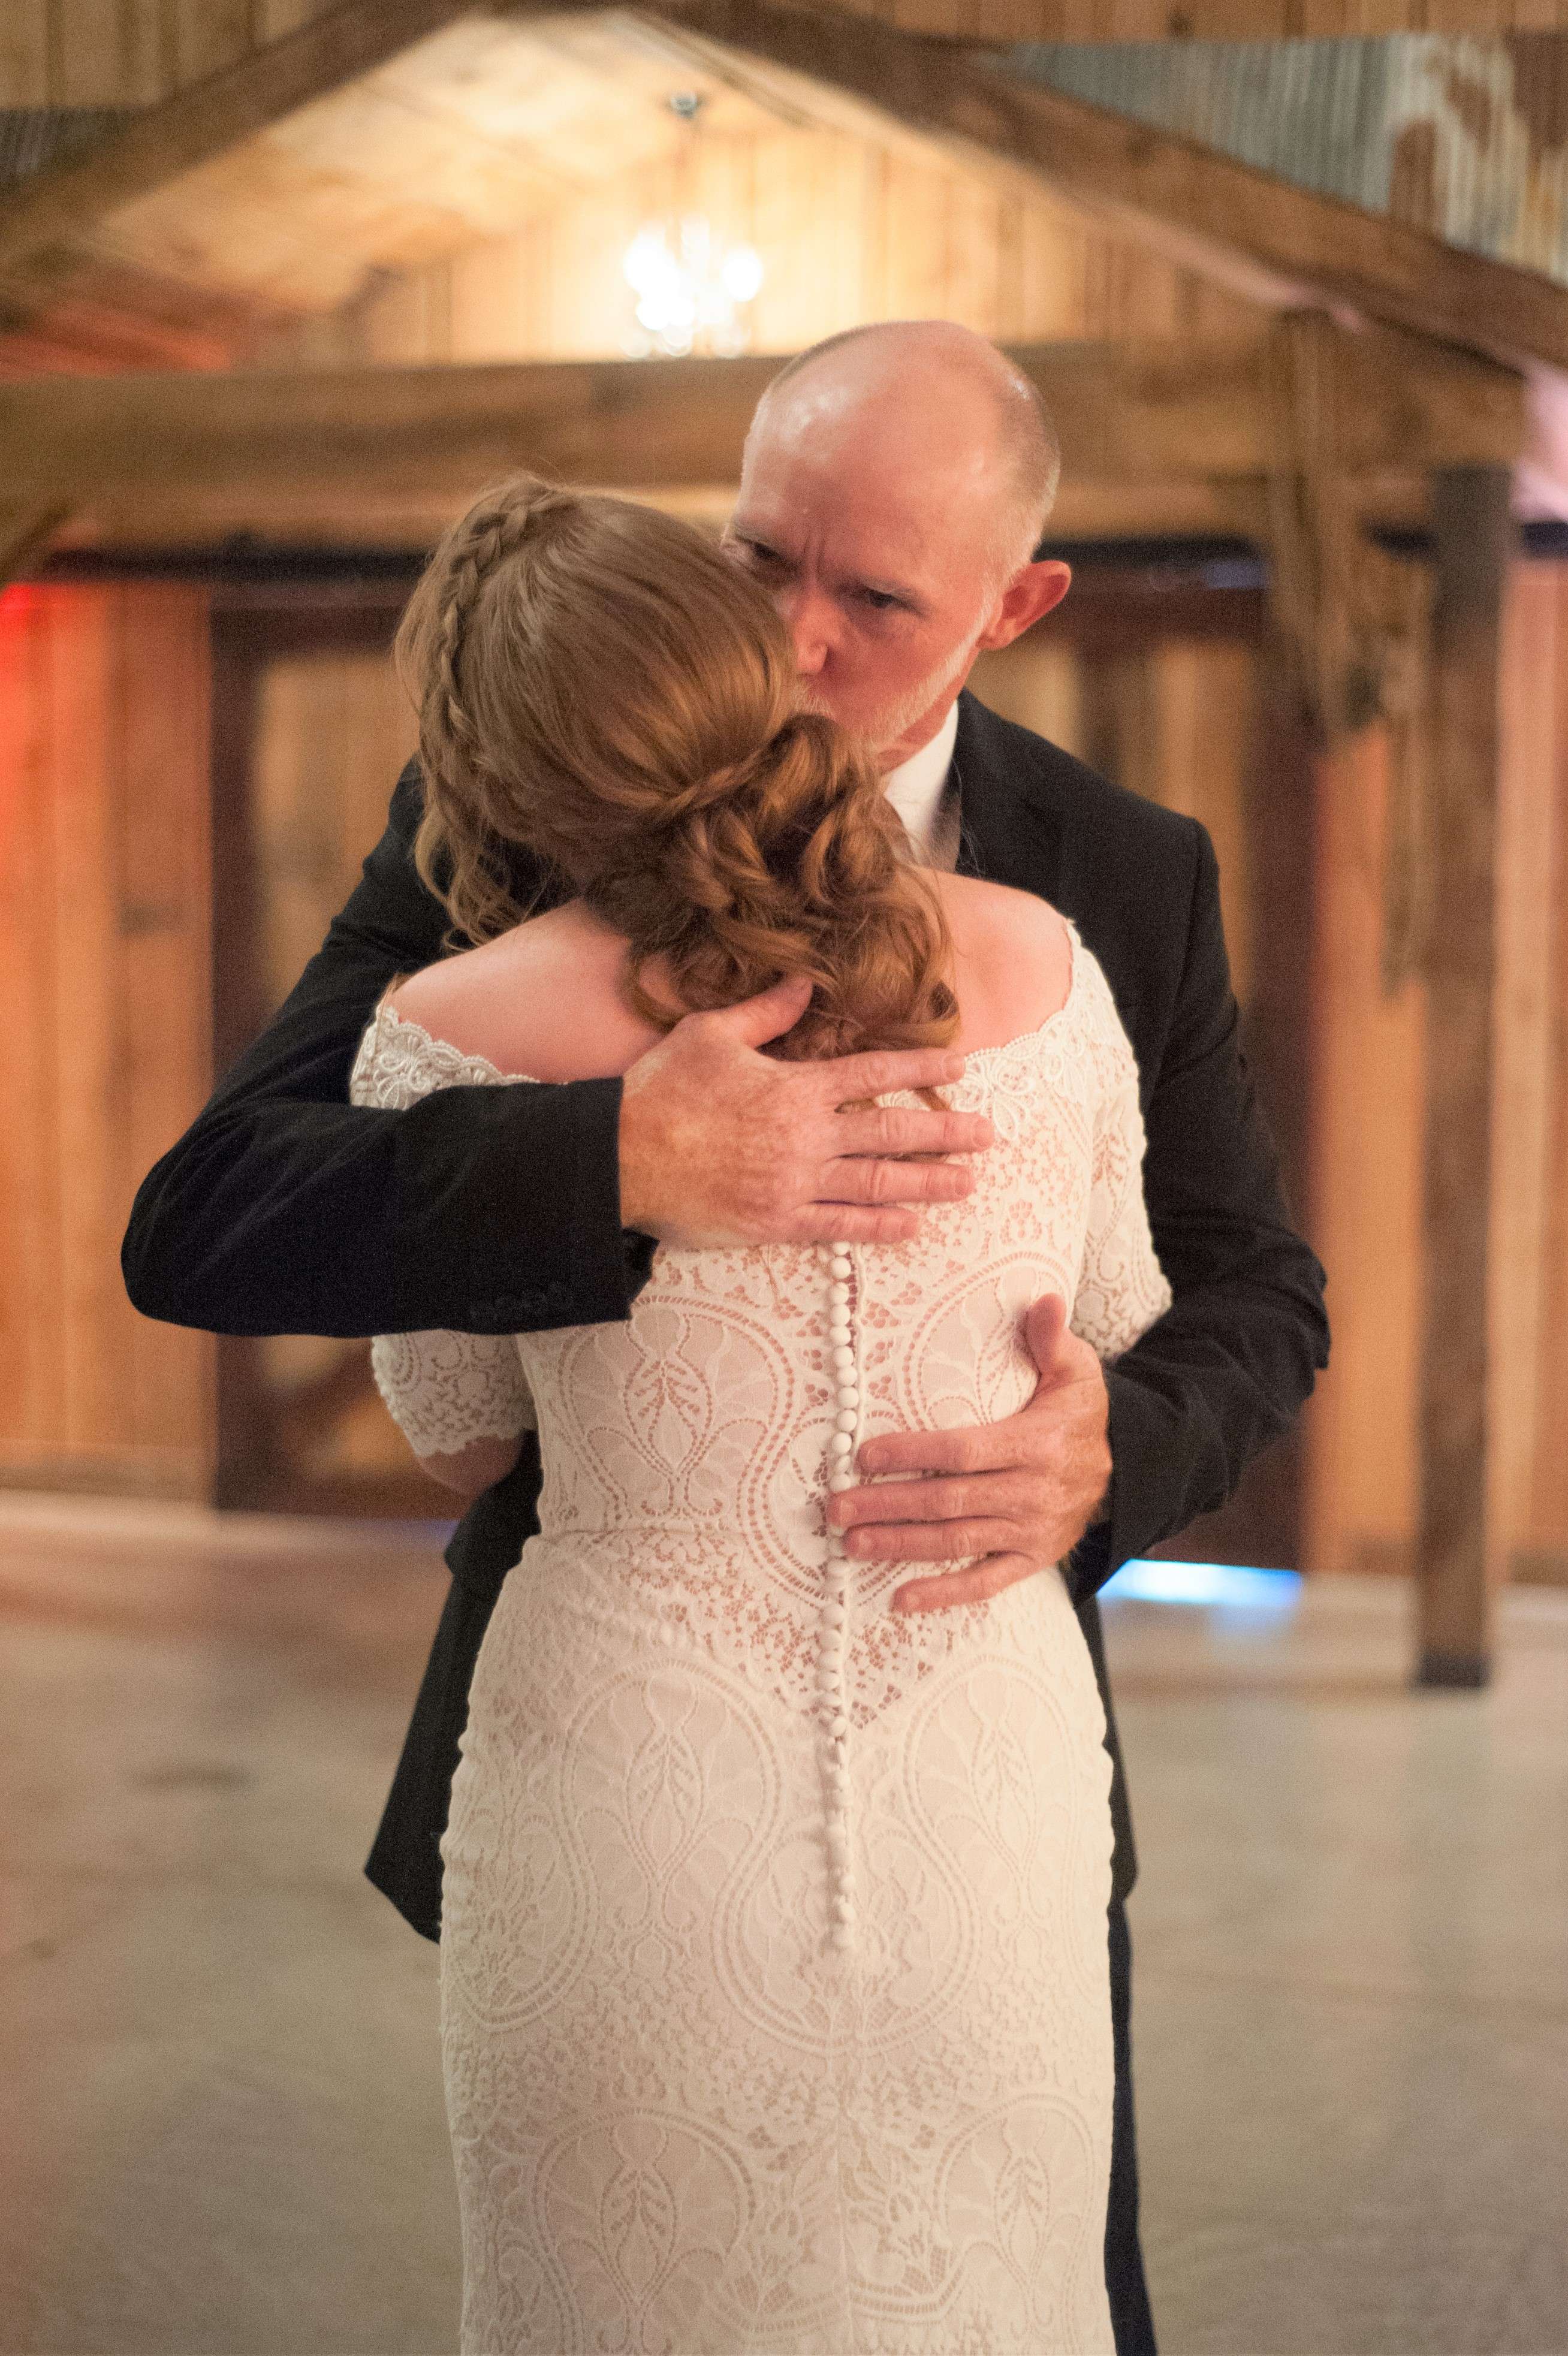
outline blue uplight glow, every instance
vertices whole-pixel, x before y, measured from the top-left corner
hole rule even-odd
[[[1230,1565],[1136,1558],[1126,1563],[1099,1592],[1109,1601],[1121,1600],[1284,1614],[1294,1609],[1302,1585],[1302,1574],[1287,1570],[1265,1569]]]

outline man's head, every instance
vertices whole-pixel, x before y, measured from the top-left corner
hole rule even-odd
[[[793,635],[803,700],[870,739],[889,768],[934,735],[980,650],[1007,645],[1064,596],[1071,577],[1065,564],[1033,560],[1060,472],[1055,433],[1035,387],[992,343],[952,322],[929,321],[875,325],[828,339],[788,364],[763,394],[746,444],[739,499],[725,535],[726,547],[770,589]]]

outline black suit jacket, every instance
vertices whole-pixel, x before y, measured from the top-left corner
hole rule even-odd
[[[490,1333],[623,1319],[648,1272],[653,1245],[619,1226],[617,1080],[541,1088],[445,1090],[400,1113],[349,1107],[346,1088],[359,1039],[389,979],[438,957],[446,918],[411,860],[422,787],[413,764],[397,783],[388,828],[355,891],[285,1004],[139,1189],[122,1253],[129,1295],[144,1314],[220,1333],[358,1335],[443,1327]],[[1321,1269],[1287,1218],[1275,1155],[1240,1052],[1211,843],[1201,826],[1112,786],[1057,747],[993,714],[964,694],[954,755],[961,820],[961,869],[1040,894],[1072,918],[1106,972],[1139,1066],[1147,1143],[1145,1190],[1155,1248],[1174,1290],[1173,1308],[1108,1371],[1113,1475],[1109,1518],[1089,1532],[1068,1569],[1106,1707],[1116,1834],[1114,1888],[1124,1896],[1136,1870],[1094,1593],[1118,1566],[1226,1499],[1251,1457],[1289,1426],[1328,1355]],[[501,1583],[536,1525],[539,1455],[532,1435],[513,1472],[473,1505],[446,1549],[453,1582],[367,1872],[415,1929],[438,1937],[442,1838],[475,1656]]]

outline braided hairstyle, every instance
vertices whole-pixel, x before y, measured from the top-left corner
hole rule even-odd
[[[494,486],[442,540],[402,621],[396,654],[419,712],[425,805],[414,848],[419,873],[445,904],[458,938],[479,943],[521,919],[508,854],[527,851],[629,943],[627,995],[642,1015],[668,1028],[685,1012],[725,1007],[785,978],[809,977],[813,991],[804,1016],[774,1051],[792,1057],[946,1043],[958,1028],[946,921],[930,882],[908,864],[903,830],[868,753],[823,715],[800,712],[789,632],[765,592],[695,526],[633,502],[567,489],[523,474]],[[675,1001],[653,995],[644,970],[656,958]]]

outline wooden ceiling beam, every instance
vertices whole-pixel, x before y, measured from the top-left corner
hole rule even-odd
[[[975,165],[1005,163],[1030,172],[1071,203],[1090,207],[1143,241],[1275,305],[1332,302],[1381,321],[1517,364],[1530,358],[1568,368],[1568,289],[1540,274],[1447,245],[1434,236],[1258,171],[1202,146],[994,69],[968,53],[969,47],[832,9],[808,12],[766,0],[667,0],[660,19],[753,65],[778,70],[798,90],[804,78],[903,127],[943,143]]]
[[[317,372],[24,380],[0,385],[0,477],[14,500],[77,504],[137,488],[162,493],[361,489],[376,497],[477,486],[494,474],[524,465],[566,479],[621,487],[671,488],[736,480],[748,420],[779,358],[529,363]],[[1014,347],[1058,422],[1068,485],[1166,486],[1252,480],[1282,464],[1278,384],[1266,337],[1236,346],[1155,342]],[[1455,465],[1511,464],[1524,437],[1523,385],[1508,371],[1390,334],[1341,332],[1333,343],[1339,463],[1354,477]]]
[[[447,491],[371,497],[352,486],[340,499],[318,488],[302,493],[236,489],[231,493],[164,493],[145,488],[105,497],[76,509],[51,537],[51,548],[80,552],[134,555],[214,549],[241,536],[249,547],[274,550],[333,549],[424,553],[468,503],[473,485]],[[1257,539],[1262,529],[1262,487],[1247,484],[1118,487],[1066,483],[1050,519],[1055,543],[1230,537]],[[720,525],[735,507],[734,480],[707,486],[622,485],[624,495],[698,521]],[[1429,520],[1425,484],[1416,477],[1380,481],[1371,514],[1378,524],[1417,530]]]
[[[0,588],[43,550],[67,519],[70,510],[62,504],[48,504],[0,501]]]

